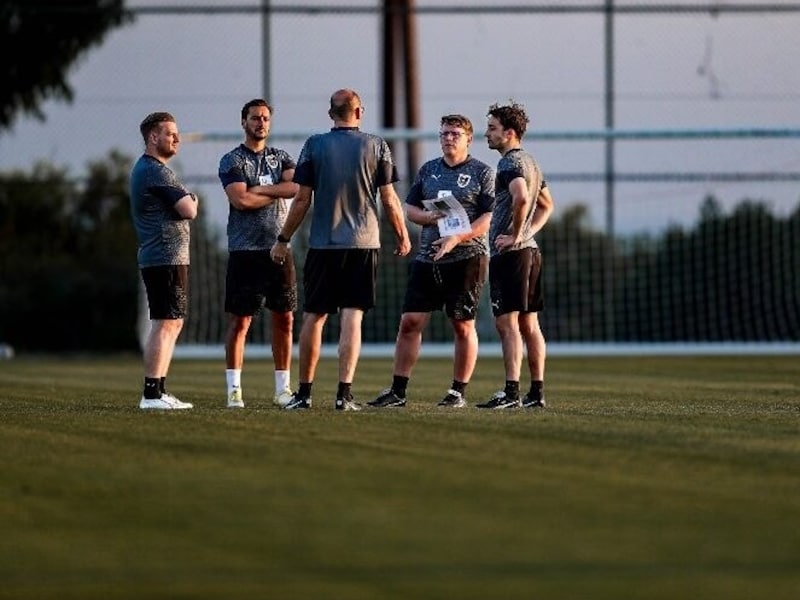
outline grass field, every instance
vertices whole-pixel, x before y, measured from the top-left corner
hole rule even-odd
[[[452,378],[449,360],[424,359],[414,372],[407,409],[334,413],[335,362],[322,360],[310,412],[287,412],[271,407],[271,362],[248,361],[244,377],[246,410],[225,410],[223,365],[216,361],[175,361],[169,381],[171,392],[196,404],[194,411],[151,414],[137,410],[142,368],[138,356],[97,358],[22,357],[0,363],[0,528],[0,598],[27,599],[534,599],[795,599],[800,597],[800,358],[792,357],[553,358],[548,362],[547,411],[479,411],[471,406],[500,387],[500,359],[482,359],[468,392],[470,408],[446,411],[435,406]],[[390,381],[391,360],[363,359],[353,388],[358,399],[368,400]]]

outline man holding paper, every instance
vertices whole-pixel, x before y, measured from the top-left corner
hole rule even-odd
[[[489,248],[487,237],[494,201],[494,169],[469,155],[469,147],[473,140],[473,125],[464,115],[452,114],[441,117],[439,134],[443,156],[427,162],[420,168],[406,199],[406,212],[408,220],[421,226],[419,250],[409,265],[408,280],[396,342],[392,385],[367,405],[377,408],[405,407],[407,386],[421,347],[422,334],[434,310],[444,310],[453,328],[455,347],[452,385],[438,405],[445,407],[459,408],[466,405],[465,391],[475,368],[478,351],[478,340],[475,321],[480,296],[487,277]]]

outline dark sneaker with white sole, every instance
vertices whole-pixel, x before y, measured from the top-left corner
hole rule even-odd
[[[537,399],[533,398],[526,394],[522,399],[521,404],[522,408],[546,408],[546,403],[543,397]]]
[[[284,406],[284,410],[299,410],[310,409],[312,405],[312,397],[304,397],[300,396],[295,392],[292,396],[291,400]]]
[[[406,404],[406,398],[398,396],[391,388],[387,388],[381,392],[381,393],[378,397],[371,401],[367,402],[368,406],[377,408],[404,407]]]
[[[463,395],[459,392],[450,388],[444,398],[436,405],[442,407],[460,408],[466,406],[467,402]]]
[[[335,401],[335,410],[344,411],[361,411],[362,407],[359,403],[355,402],[352,395],[347,396],[349,397],[337,397]]]
[[[490,400],[484,403],[475,405],[477,408],[488,409],[501,409],[520,408],[521,403],[519,398],[511,398],[503,391],[497,391],[490,399]]]

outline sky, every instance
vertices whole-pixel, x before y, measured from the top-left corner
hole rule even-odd
[[[88,162],[102,159],[114,148],[136,158],[143,149],[137,126],[146,113],[165,109],[176,115],[185,140],[172,165],[203,195],[208,216],[222,226],[228,207],[216,174],[219,158],[241,141],[240,108],[249,99],[266,95],[275,108],[270,143],[298,156],[304,135],[331,127],[326,113],[331,92],[344,86],[358,89],[367,108],[363,130],[378,131],[381,110],[380,22],[375,14],[357,12],[296,14],[283,11],[270,18],[270,88],[265,90],[262,57],[262,19],[258,13],[190,14],[141,14],[134,24],[111,32],[101,46],[90,50],[68,75],[76,96],[73,104],[44,103],[45,123],[23,117],[11,131],[0,134],[0,170],[27,169],[41,159],[66,168],[77,178],[84,174]],[[416,17],[422,129],[433,137],[442,114],[457,112],[471,117],[476,130],[471,154],[494,166],[500,156],[487,148],[483,134],[488,104],[512,98],[525,104],[532,121],[524,145],[540,162],[557,203],[555,215],[577,203],[588,205],[593,226],[605,228],[607,201],[603,182],[585,180],[603,173],[605,160],[603,141],[553,141],[544,134],[600,132],[605,122],[604,17],[599,13],[508,13],[498,9],[491,12],[422,12]],[[622,131],[775,129],[800,130],[800,73],[793,60],[800,55],[800,11],[769,14],[621,13],[614,18],[614,123]],[[631,176],[655,173],[800,173],[800,136],[776,139],[638,140],[615,142],[614,162],[617,172]],[[800,202],[799,182],[712,182],[692,180],[619,182],[614,189],[614,230],[618,233],[657,232],[670,225],[690,226],[696,221],[701,200],[712,193],[728,210],[744,198],[764,200],[777,214],[786,215]],[[273,6],[376,7],[377,0],[271,2]],[[543,5],[553,2],[419,2],[417,7]],[[225,5],[219,1],[137,0],[128,7]],[[423,160],[439,155],[439,144],[432,140],[423,145]],[[601,0],[570,0],[561,6],[590,7],[602,4]],[[236,6],[260,6],[260,0],[241,0]],[[662,3],[647,1],[615,4],[651,6]],[[409,178],[402,157],[398,156],[402,177]],[[716,4],[686,1],[687,6]],[[222,141],[199,141],[221,135]],[[796,5],[789,1],[765,4]]]

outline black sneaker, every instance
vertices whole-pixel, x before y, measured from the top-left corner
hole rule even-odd
[[[404,407],[406,404],[406,397],[400,397],[390,388],[383,390],[379,396],[373,400],[368,402],[368,406],[377,408],[400,407]]]
[[[536,399],[532,398],[527,394],[522,398],[521,405],[524,408],[546,408],[546,403],[543,397]]]
[[[337,397],[335,401],[335,410],[346,411],[361,411],[362,407],[359,403],[355,402],[352,395],[347,396],[349,397]]]
[[[467,402],[463,395],[459,392],[453,389],[449,389],[445,397],[439,402],[438,402],[437,406],[443,407],[460,408],[466,406]]]
[[[506,395],[505,391],[497,391],[490,399],[490,400],[484,403],[475,405],[477,408],[488,409],[499,409],[518,408],[521,404],[519,398],[512,398]]]
[[[312,405],[312,397],[300,397],[296,391],[292,396],[291,400],[284,406],[284,410],[295,410],[310,409]]]

